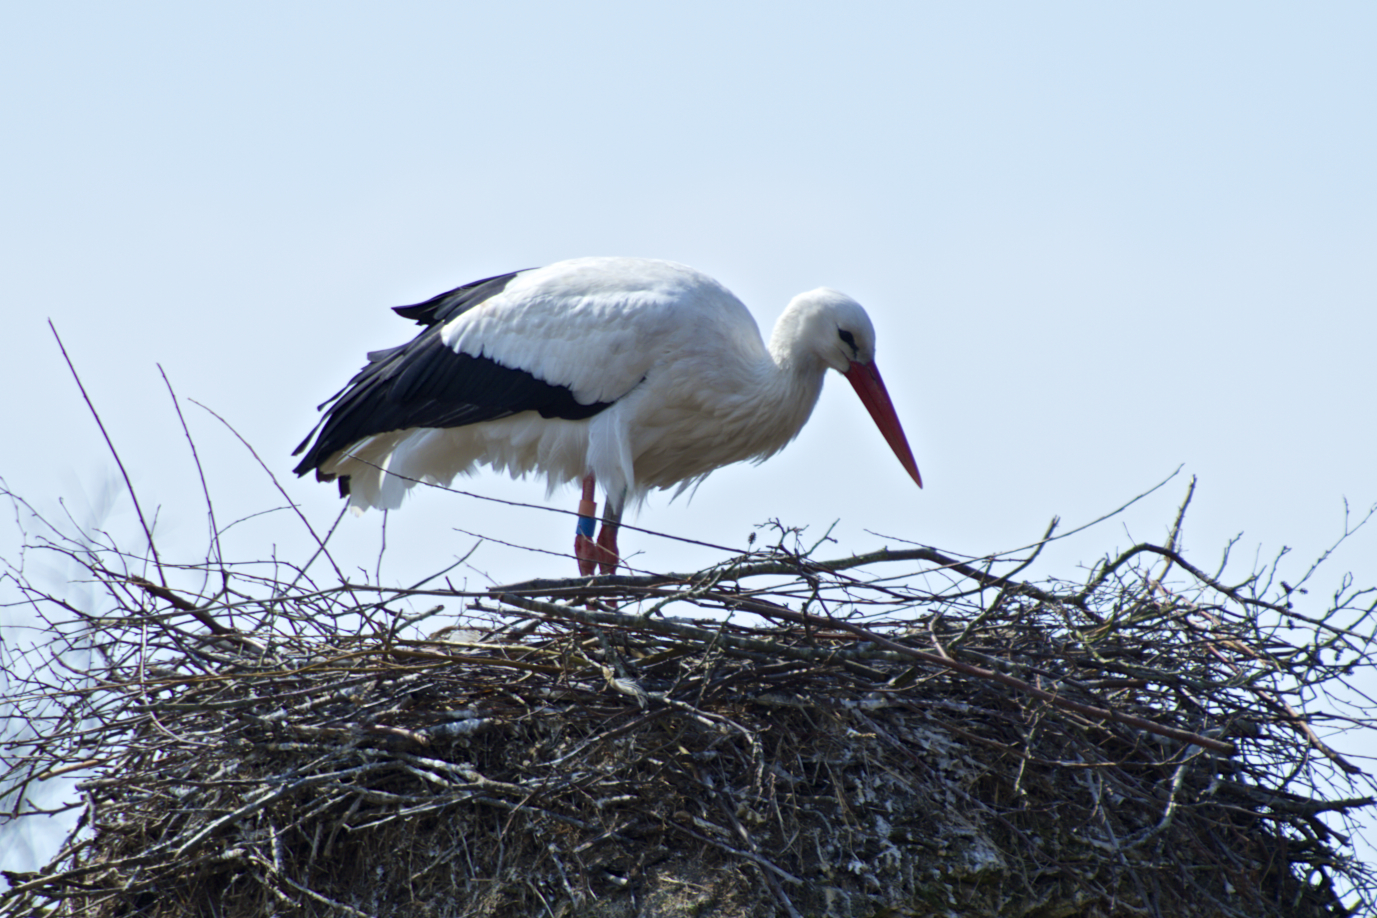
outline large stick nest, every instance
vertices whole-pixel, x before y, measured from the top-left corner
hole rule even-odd
[[[1346,914],[1336,883],[1363,909],[1374,904],[1372,874],[1349,856],[1349,814],[1372,801],[1362,772],[1325,743],[1324,689],[1370,659],[1371,592],[1341,590],[1327,609],[1304,613],[1263,575],[1228,587],[1169,548],[1142,544],[1098,564],[1082,582],[1033,584],[920,546],[821,563],[781,545],[692,575],[530,582],[480,595],[424,586],[409,591],[315,581],[303,570],[217,562],[180,568],[49,535],[30,541],[80,561],[103,596],[93,611],[18,580],[49,633],[11,666],[11,700],[28,730],[4,745],[5,784],[16,815],[41,781],[77,774],[83,823],[43,871],[10,875],[0,915],[121,915],[621,916],[664,915],[1318,916]]]

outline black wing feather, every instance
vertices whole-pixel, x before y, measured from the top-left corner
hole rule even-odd
[[[346,387],[318,407],[326,413],[292,454],[306,453],[294,471],[299,476],[318,468],[337,453],[372,435],[413,428],[449,428],[498,419],[525,411],[538,411],[543,417],[576,420],[591,417],[611,406],[610,402],[579,404],[570,389],[543,381],[525,370],[504,366],[491,359],[455,352],[440,339],[443,326],[452,318],[501,292],[519,271],[473,282],[418,304],[393,309],[399,314],[429,327],[406,345],[369,353],[369,363],[352,378]],[[347,493],[347,479],[341,479],[341,493]]]
[[[431,326],[442,323],[503,291],[513,278],[524,271],[516,271],[471,282],[414,305],[394,307],[393,311],[405,318],[414,320],[417,324]]]

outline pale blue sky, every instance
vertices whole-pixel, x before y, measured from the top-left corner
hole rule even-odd
[[[769,325],[793,293],[827,284],[865,303],[879,331],[879,361],[928,486],[915,490],[848,389],[834,378],[800,440],[766,465],[719,471],[689,503],[654,499],[635,523],[717,543],[743,545],[752,525],[775,516],[819,534],[838,519],[836,554],[879,546],[867,529],[977,555],[1033,542],[1053,515],[1080,525],[1184,467],[1183,476],[1120,520],[1054,547],[1034,574],[1063,576],[1130,541],[1161,538],[1191,473],[1201,477],[1185,547],[1207,568],[1236,533],[1243,562],[1294,546],[1293,576],[1341,533],[1344,497],[1363,510],[1377,500],[1377,9],[1370,3],[662,4],[83,3],[12,4],[1,24],[0,264],[7,298],[1,476],[39,506],[99,490],[111,466],[44,323],[56,322],[148,505],[161,505],[163,541],[199,558],[204,542],[199,486],[155,365],[161,362],[178,391],[225,415],[286,481],[292,449],[314,422],[314,409],[360,366],[365,351],[403,342],[413,328],[387,310],[486,275],[587,254],[646,255],[684,261],[723,280]],[[401,581],[437,569],[473,544],[451,526],[561,552],[573,541],[568,519],[433,493],[390,518],[385,573]],[[280,503],[256,465],[206,414],[187,406],[223,521]],[[281,513],[236,528],[233,556],[300,551],[298,526]],[[498,580],[572,571],[573,563],[486,545],[472,563]],[[640,567],[682,569],[713,557],[630,532],[622,546]],[[1368,531],[1336,555],[1315,594],[1325,594],[1345,569],[1377,583],[1377,532]],[[338,550],[347,567],[374,568],[379,516],[345,521]],[[338,511],[332,487],[291,479],[288,492],[322,523]],[[462,488],[541,504],[544,486],[481,476]],[[108,525],[133,541],[133,518],[118,508]],[[1373,738],[1348,737],[1347,749],[1372,754]]]

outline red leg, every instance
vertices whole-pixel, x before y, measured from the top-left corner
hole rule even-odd
[[[601,553],[599,560],[602,575],[614,574],[620,561],[617,539],[625,498],[624,491],[617,500],[609,494],[603,518],[602,525],[597,541],[597,545]]]
[[[617,534],[619,527],[619,521],[605,519],[597,540],[597,546],[603,554],[600,560],[602,574],[607,575],[615,573],[619,560],[619,552],[617,544]]]
[[[591,576],[597,566],[604,575],[615,573],[620,559],[617,540],[622,508],[609,499],[601,530],[595,543],[592,538],[597,516],[594,494],[595,478],[590,473],[582,482],[583,490],[579,508],[578,526],[575,543],[575,552],[581,576]]]
[[[582,483],[582,498],[580,502],[575,544],[575,553],[581,576],[591,576],[601,558],[601,550],[598,544],[594,543],[592,538],[596,521],[596,504],[594,500],[594,491],[595,483],[594,476],[590,474],[585,477]]]

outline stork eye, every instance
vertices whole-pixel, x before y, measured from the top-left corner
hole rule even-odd
[[[839,337],[852,351],[853,355],[857,353],[857,347],[853,333],[844,329],[839,329],[838,333]]]

